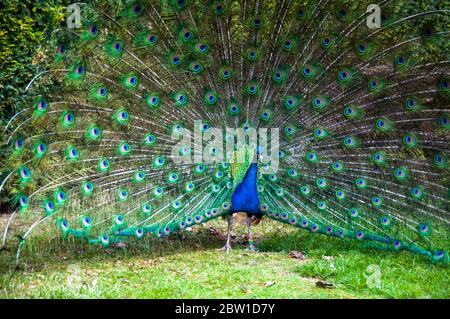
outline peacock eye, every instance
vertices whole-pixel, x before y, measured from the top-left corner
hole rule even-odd
[[[15,141],[15,145],[14,145],[16,149],[21,149],[23,147],[24,143],[23,139],[20,138]]]
[[[38,150],[40,151],[43,151],[45,147],[43,144],[41,144],[38,146]]]
[[[28,198],[24,196],[21,196],[19,202],[21,206],[23,206],[27,204],[28,202]]]
[[[195,71],[199,71],[201,68],[202,67],[198,64],[194,64],[193,66],[193,70]]]
[[[94,25],[90,27],[90,31],[92,35],[96,35],[98,31],[98,28]]]
[[[47,211],[53,210],[54,206],[54,205],[53,203],[49,201],[49,202],[46,203],[45,207]]]
[[[98,95],[102,97],[106,96],[107,91],[105,87],[100,87],[97,91]]]
[[[89,226],[91,225],[92,221],[90,217],[84,217],[82,221],[83,225],[85,226]]]
[[[137,14],[139,14],[140,13],[142,9],[141,6],[137,5],[135,5],[133,9],[133,11]]]
[[[38,105],[38,109],[43,110],[44,110],[47,108],[47,104],[46,101],[43,100],[39,102]]]
[[[77,67],[75,71],[76,71],[76,73],[80,75],[84,73],[84,67],[80,65],[80,66]]]
[[[69,222],[68,221],[64,219],[61,223],[62,228],[64,229],[68,229],[69,226]]]
[[[66,50],[65,46],[62,45],[57,48],[58,53],[63,54],[64,54]]]

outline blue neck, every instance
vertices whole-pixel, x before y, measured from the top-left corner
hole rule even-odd
[[[242,182],[241,183],[252,185],[256,188],[255,189],[256,191],[257,172],[258,168],[257,163],[252,163],[247,171],[247,172]]]

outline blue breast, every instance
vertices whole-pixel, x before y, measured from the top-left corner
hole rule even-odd
[[[252,163],[245,176],[243,180],[236,188],[231,198],[231,213],[242,212],[253,214],[260,214],[259,208],[260,202],[258,195],[256,186],[257,174],[257,170],[258,168],[256,163]]]

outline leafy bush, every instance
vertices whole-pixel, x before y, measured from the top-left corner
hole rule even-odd
[[[24,89],[33,76],[44,68],[42,57],[39,53],[39,47],[44,41],[47,34],[64,20],[65,5],[70,1],[67,0],[7,0],[0,3],[0,99],[2,102],[0,105],[0,125],[3,125],[6,119],[16,112],[21,109],[25,98]]]

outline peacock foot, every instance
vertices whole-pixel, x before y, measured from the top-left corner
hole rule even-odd
[[[231,245],[228,243],[226,244],[221,248],[220,248],[217,250],[223,251],[227,253],[229,253],[231,250]]]
[[[248,242],[246,250],[250,251],[257,252],[259,251],[256,246],[254,242]]]

